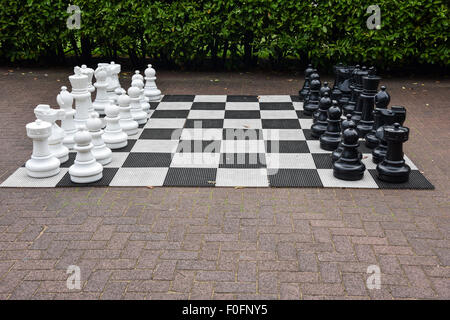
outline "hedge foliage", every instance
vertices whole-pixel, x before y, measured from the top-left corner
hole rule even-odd
[[[431,64],[448,66],[450,59],[450,50],[447,42],[449,33],[448,2],[444,0],[378,0],[373,2],[381,7],[381,30],[369,30],[366,26],[368,1],[358,0],[313,0],[194,0],[164,1],[134,0],[115,1],[97,0],[71,0],[70,4],[78,5],[81,9],[81,28],[70,30],[66,27],[68,1],[54,0],[0,0],[0,58],[5,61],[39,60],[52,61],[63,61],[65,56],[74,56],[86,62],[94,55],[109,58],[128,56],[134,64],[144,64],[145,58],[156,59],[171,65],[186,67],[199,67],[207,60],[217,66],[254,65],[262,61],[270,61],[273,65],[293,59],[312,62],[319,66],[338,61],[351,63],[361,61],[383,67],[397,65]]]

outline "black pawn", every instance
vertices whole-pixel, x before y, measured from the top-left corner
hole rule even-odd
[[[363,77],[368,76],[369,72],[366,67],[363,66],[361,70],[359,70],[356,74],[356,82],[355,93],[357,97],[356,104],[354,109],[352,113],[352,121],[353,119],[357,125],[360,120],[362,115],[362,99],[360,99],[360,97],[363,91]]]
[[[343,139],[342,146],[343,150],[341,156],[337,161],[333,163],[333,175],[337,178],[343,180],[347,180],[354,181],[359,180],[363,178],[365,169],[365,165],[361,161],[358,150],[359,142],[359,137],[354,125],[354,123],[351,123],[349,128],[346,129],[343,133]]]
[[[341,140],[341,128],[340,124],[341,110],[336,104],[331,106],[328,110],[327,127],[326,131],[320,136],[320,148],[324,150],[330,151],[334,151],[338,147]]]
[[[386,109],[388,106],[390,102],[390,96],[386,90],[386,88],[385,86],[381,86],[380,89],[381,89],[375,96],[375,104],[376,108],[382,109]]]
[[[299,96],[301,101],[305,101],[306,98],[309,93],[310,87],[310,76],[313,72],[314,70],[311,64],[309,64],[305,71],[305,80],[302,88],[299,92]]]
[[[377,129],[381,127],[383,125],[380,110],[382,109],[376,108],[373,110],[374,124],[372,130],[365,137],[365,144],[368,148],[372,149],[376,148],[379,144],[380,141],[376,135]]]
[[[319,104],[319,108],[317,113],[314,113],[314,115],[318,114],[317,115],[316,121],[312,124],[311,129],[311,134],[313,137],[318,139],[322,134],[326,131],[328,123],[327,121],[328,115],[328,109],[331,107],[332,103],[328,92],[325,92],[323,97],[320,99]],[[337,106],[337,102],[333,100],[333,105]]]
[[[319,102],[320,96],[319,96],[321,84],[319,73],[315,72],[311,74],[310,79],[310,91],[308,96],[304,104],[303,111],[304,115],[311,116],[313,112],[317,110]]]
[[[399,123],[396,123],[392,126],[384,126],[384,138],[388,144],[386,157],[382,162],[377,165],[377,174],[379,179],[387,182],[396,183],[400,183],[408,181],[411,168],[405,163],[403,151],[403,143],[407,141],[409,136],[409,129],[405,127],[401,127]]]
[[[342,121],[341,125],[341,129],[342,133],[347,129],[351,127],[351,126],[355,127],[356,125],[354,121],[352,120],[351,119],[351,114],[347,114],[346,117],[346,119]],[[339,159],[343,151],[342,142],[341,142],[338,147],[338,148],[333,151],[331,155],[332,159],[333,163],[334,162]]]
[[[328,93],[329,96],[331,93],[331,89],[328,84],[329,83],[325,81],[320,89],[320,92],[319,90],[320,97],[323,97],[325,93]]]
[[[373,75],[363,76],[363,91],[360,96],[362,107],[361,119],[357,124],[357,130],[359,134],[360,138],[364,138],[366,135],[372,131],[374,124],[374,120],[373,115],[375,96],[377,92],[378,86],[381,79],[380,77]]]

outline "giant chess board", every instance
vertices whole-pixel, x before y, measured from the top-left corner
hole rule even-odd
[[[86,186],[166,186],[217,187],[314,187],[408,189],[434,189],[433,185],[425,178],[411,160],[405,156],[406,162],[412,169],[409,182],[400,184],[391,184],[378,180],[376,176],[376,166],[372,161],[371,151],[361,140],[360,149],[367,169],[362,180],[356,181],[345,181],[334,178],[330,153],[321,149],[318,140],[311,137],[310,130],[312,118],[303,114],[303,104],[296,96],[280,95],[265,96],[209,95],[165,95],[160,102],[151,103],[151,116],[147,123],[141,126],[137,135],[129,137],[127,148],[113,150],[113,161],[104,167],[103,178],[97,182],[83,185],[71,182],[67,169],[73,164],[75,153],[71,152],[69,161],[61,165],[61,171],[58,175],[48,178],[38,179],[27,176],[25,167],[21,167],[2,183],[1,187],[63,187]]]

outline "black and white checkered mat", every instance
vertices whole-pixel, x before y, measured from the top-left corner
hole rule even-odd
[[[333,177],[332,165],[329,152],[320,149],[318,140],[311,138],[310,131],[312,121],[311,117],[303,115],[303,105],[296,96],[281,95],[261,96],[209,95],[165,95],[160,103],[151,103],[152,115],[148,122],[140,128],[138,134],[130,138],[127,147],[113,151],[113,161],[104,167],[103,177],[100,181],[85,185],[94,186],[180,186],[233,187],[237,186],[256,187],[320,187],[433,189],[433,185],[426,179],[409,159],[405,157],[412,170],[409,182],[402,184],[390,184],[377,180],[375,166],[371,159],[371,151],[361,143],[360,149],[363,154],[363,161],[367,168],[363,179],[359,181],[343,181]],[[75,153],[71,153],[69,161],[63,164],[60,174],[50,178],[36,179],[28,177],[24,167],[20,168],[1,184],[2,187],[53,187],[84,186],[70,182],[68,169],[75,159]]]

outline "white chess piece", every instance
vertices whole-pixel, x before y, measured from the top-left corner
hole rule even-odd
[[[120,111],[119,116],[120,118],[119,123],[123,131],[129,136],[137,134],[138,130],[138,123],[134,120],[133,119],[130,110],[131,110],[130,103],[131,100],[129,96],[125,94],[123,94],[118,98],[118,102]]]
[[[60,161],[49,151],[48,140],[52,132],[52,124],[38,119],[37,120],[26,125],[27,136],[33,140],[33,151],[30,159],[25,164],[28,176],[35,178],[44,178],[54,176],[60,172]]]
[[[98,162],[103,165],[109,164],[112,160],[112,151],[105,144],[102,137],[103,132],[102,128],[103,124],[101,120],[97,115],[91,114],[89,119],[87,120],[86,125],[87,128],[92,137],[92,142],[93,146],[92,153],[97,161]]]
[[[92,79],[94,74],[94,70],[92,68],[88,68],[86,65],[82,65],[81,68],[81,73],[87,76],[88,76],[88,84],[87,91],[91,93],[91,97],[89,99],[89,106],[88,110],[90,114],[93,113],[97,115],[99,114],[94,110],[94,107],[92,101],[92,94],[95,90],[95,88],[92,84]]]
[[[89,117],[89,113],[91,94],[88,90],[88,76],[81,73],[81,68],[77,66],[74,69],[75,74],[68,77],[72,87],[72,94],[75,100],[75,109],[76,111],[74,119],[76,126],[80,127],[85,125],[86,121]]]
[[[119,149],[127,146],[128,142],[128,137],[126,133],[121,129],[119,122],[119,107],[115,105],[111,104],[105,109],[106,115],[105,119],[106,123],[106,127],[103,134],[103,139],[107,147],[111,149]]]
[[[119,105],[118,103],[118,99],[122,94],[126,94],[126,90],[122,88],[116,88],[114,92],[115,94],[113,100],[113,104],[114,104],[118,106]]]
[[[94,84],[97,90],[96,93],[96,97],[93,103],[94,110],[103,116],[105,113],[105,107],[109,105],[111,102],[107,92],[108,80],[108,66],[99,66],[94,72],[96,80]]]
[[[128,94],[131,100],[130,107],[131,105],[131,114],[134,120],[138,122],[138,124],[144,124],[147,122],[148,116],[146,112],[142,110],[142,107],[140,101],[140,96],[141,90],[137,87],[133,87],[133,86],[128,89]]]
[[[144,77],[141,75],[139,70],[135,70],[135,74],[133,75],[131,80],[133,81],[138,79],[142,81],[144,81]]]
[[[147,113],[148,116],[150,113],[150,106],[149,101],[148,103],[144,94],[144,83],[140,79],[136,79],[132,81],[132,87],[136,87],[140,89],[140,94],[139,99],[140,97],[140,103],[143,111]]]
[[[52,127],[51,126],[52,131],[51,135],[48,139],[48,143],[50,152],[56,157],[60,160],[60,164],[66,162],[69,158],[68,154],[70,150],[65,146],[63,144],[65,133],[63,129],[59,127],[56,123],[57,120],[63,120],[65,117],[65,111],[60,109],[52,109],[49,105],[41,104],[33,109],[37,119],[51,123]]]
[[[107,96],[111,101],[112,102],[113,97],[115,88],[112,85],[112,69],[110,64],[108,63],[98,63],[98,67],[100,68],[101,67],[105,68],[107,73],[106,82],[107,83],[106,90]]]
[[[110,93],[110,97],[112,98],[116,88],[121,88],[121,86],[119,80],[119,74],[121,71],[121,65],[117,64],[113,61],[109,63],[110,75],[110,83],[108,89]]]
[[[145,71],[145,83],[144,92],[145,96],[150,100],[148,101],[159,101],[161,98],[161,91],[157,89],[156,82],[156,71],[153,69],[151,64],[148,64],[148,68]]]
[[[74,148],[77,152],[75,160],[73,165],[69,169],[69,173],[71,181],[75,183],[89,183],[97,181],[101,179],[103,175],[103,166],[98,162],[96,160],[92,152],[94,146],[91,142],[92,138],[90,134],[83,125],[77,132],[74,137],[74,140],[76,144]]]
[[[61,92],[58,94],[56,99],[60,109],[65,111],[65,116],[63,120],[61,120],[61,127],[64,131],[65,135],[63,141],[63,143],[69,150],[74,148],[74,142],[73,138],[76,131],[76,126],[74,120],[75,111],[72,107],[73,103],[73,97],[71,93],[67,91],[67,87],[63,86],[61,88]]]

